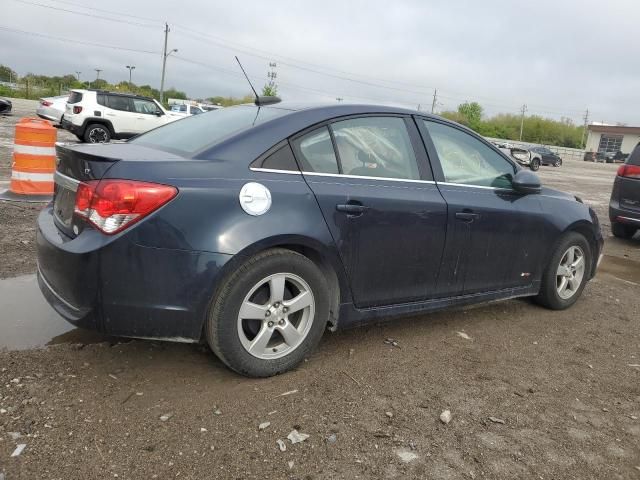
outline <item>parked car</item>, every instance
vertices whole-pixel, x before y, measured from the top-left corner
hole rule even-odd
[[[183,117],[168,112],[154,99],[136,95],[96,90],[71,90],[62,121],[62,127],[76,135],[81,141],[92,143],[103,143],[108,142],[112,139],[126,139]]]
[[[198,114],[205,113],[205,110],[196,105],[186,104],[175,104],[170,106],[170,110],[172,114],[176,114],[184,117],[192,115],[196,115]]]
[[[67,101],[70,95],[63,95],[59,96],[42,98],[36,110],[38,117],[58,123],[60,123],[65,111]]]
[[[533,171],[537,171],[541,164],[540,154],[532,152],[524,148],[516,147],[499,147],[502,152],[510,155],[514,159],[521,165],[529,168]]]
[[[0,114],[7,114],[11,113],[12,107],[12,103],[10,100],[6,99],[0,98]]]
[[[612,232],[616,237],[625,238],[631,238],[640,228],[640,143],[628,157],[625,163],[618,168],[610,200],[609,211]]]
[[[309,356],[327,328],[337,330],[385,317],[417,314],[454,306],[529,296],[548,309],[566,309],[577,301],[586,283],[595,274],[603,243],[596,213],[574,196],[541,186],[539,178],[469,129],[436,116],[388,106],[348,105],[309,106],[285,103],[267,106],[241,105],[183,119],[121,143],[98,145],[58,145],[55,200],[39,214],[37,232],[39,287],[53,307],[73,324],[115,335],[187,342],[205,341],[227,366],[244,375],[262,377],[287,371]]]
[[[540,165],[550,165],[556,167],[560,167],[562,164],[562,160],[560,156],[549,149],[545,147],[537,147],[532,147],[528,149],[534,154],[538,154],[540,158]]]

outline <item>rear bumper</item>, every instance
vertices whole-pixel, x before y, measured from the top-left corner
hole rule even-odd
[[[223,254],[147,247],[135,243],[126,235],[107,237],[87,227],[78,237],[71,239],[60,232],[54,223],[50,205],[39,215],[37,228],[38,274],[40,289],[47,300],[60,315],[74,325],[102,332],[111,335],[185,341],[199,341],[214,289],[223,267],[232,256]]]
[[[623,223],[636,226],[640,228],[640,212],[621,207],[618,202],[612,199],[609,206],[609,217],[611,222]]]
[[[74,124],[67,119],[63,117],[61,121],[61,127],[66,130],[67,130],[76,135],[81,136],[83,135],[84,131],[83,127]]]

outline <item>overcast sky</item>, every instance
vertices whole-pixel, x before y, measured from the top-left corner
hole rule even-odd
[[[414,1],[280,0],[262,1],[176,0],[0,0],[0,63],[9,65],[21,75],[29,72],[53,75],[81,71],[82,80],[96,79],[95,67],[103,70],[100,77],[112,82],[129,79],[125,65],[135,65],[134,83],[160,86],[163,21],[170,23],[169,47],[180,50],[168,60],[166,86],[186,91],[192,97],[243,95],[249,91],[232,56],[238,54],[258,89],[266,82],[269,61],[276,62],[280,97],[293,100],[331,101],[393,103],[431,110],[434,88],[438,88],[438,111],[454,108],[464,100],[476,100],[484,106],[486,113],[515,112],[526,102],[529,112],[555,118],[567,116],[580,123],[587,107],[594,121],[640,123],[639,95],[640,74],[637,29],[640,19],[640,3],[636,0],[585,1],[575,0],[500,1],[418,0]],[[68,42],[1,30],[7,28],[73,40]],[[89,15],[84,16],[41,6],[44,5]],[[104,48],[90,43],[141,51]]]

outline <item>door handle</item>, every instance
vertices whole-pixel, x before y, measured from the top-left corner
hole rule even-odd
[[[340,204],[336,205],[336,210],[340,212],[346,213],[349,215],[358,216],[363,214],[369,207],[359,204],[354,204],[350,203],[348,204]]]
[[[480,215],[475,213],[469,212],[457,212],[455,215],[456,219],[469,223],[473,222],[475,220],[480,218]]]

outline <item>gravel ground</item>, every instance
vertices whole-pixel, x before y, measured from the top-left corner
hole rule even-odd
[[[639,479],[640,475],[640,238],[628,242],[608,237],[601,270],[574,307],[562,313],[545,310],[523,299],[440,313],[326,335],[317,352],[294,372],[264,380],[245,379],[230,372],[203,346],[138,341],[89,343],[82,336],[47,348],[0,352],[0,472],[8,479],[162,478],[279,479],[387,478],[490,479]],[[596,207],[608,236],[606,208],[616,166],[566,161],[562,168],[543,167],[539,172],[544,183],[579,195]],[[1,242],[0,277],[33,271],[33,221],[38,209],[0,202]],[[295,445],[286,438],[293,429],[311,436]],[[452,421],[446,425],[438,418],[445,408],[451,411]],[[17,446],[25,444],[22,454],[11,457]],[[384,342],[389,337],[397,341],[397,348]],[[282,439],[287,451],[280,451],[277,441]],[[263,431],[260,423],[271,422]]]
[[[35,269],[35,219],[43,204],[34,204],[0,201],[0,224],[2,228],[0,232],[0,279],[27,273],[32,273]],[[36,117],[35,111],[38,105],[36,100],[12,99],[13,107],[12,115],[4,116],[0,115],[0,191],[9,187],[9,180],[11,176],[11,168],[15,126],[22,117]],[[58,129],[58,141],[69,142],[76,142],[76,137],[64,130]]]

